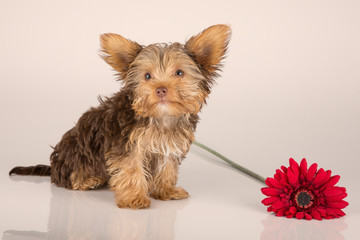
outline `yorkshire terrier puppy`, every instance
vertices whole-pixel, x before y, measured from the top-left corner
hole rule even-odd
[[[51,166],[41,165],[26,167],[16,167],[8,174],[51,176],[51,182],[59,186],[76,190],[86,190],[99,188],[107,185],[114,191],[117,206],[121,208],[149,208],[151,198],[164,200],[189,198],[189,193],[180,187],[176,187],[178,167],[189,150],[191,144],[194,140],[194,133],[199,119],[198,114],[205,103],[226,53],[231,33],[230,27],[225,25],[214,25],[188,40],[184,45],[179,43],[142,45],[116,34],[101,34],[101,45],[102,57],[117,73],[123,84],[122,89],[110,98],[100,99],[100,105],[85,112],[74,127],[64,134],[60,142],[55,146],[50,158]]]

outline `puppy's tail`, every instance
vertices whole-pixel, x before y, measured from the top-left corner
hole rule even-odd
[[[41,165],[40,163],[40,165],[25,167],[20,167],[22,166],[15,167],[9,172],[9,176],[13,175],[11,174],[23,175],[42,176],[50,176],[51,174],[51,167],[47,165]]]

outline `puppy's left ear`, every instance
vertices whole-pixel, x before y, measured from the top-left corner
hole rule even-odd
[[[216,71],[220,69],[221,65],[220,63],[222,59],[224,59],[227,50],[231,35],[231,28],[226,25],[215,25],[206,29],[198,35],[192,37],[185,43],[185,47],[194,57],[196,61],[200,66],[204,70],[209,74],[216,77]]]
[[[135,42],[127,39],[117,34],[107,33],[100,36],[101,45],[102,57],[109,65],[113,67],[113,69],[119,72],[120,76],[124,77],[130,65],[134,60],[138,54],[142,50],[142,46]]]

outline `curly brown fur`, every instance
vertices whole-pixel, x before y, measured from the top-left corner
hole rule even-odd
[[[124,83],[124,87],[110,98],[100,99],[100,105],[85,112],[73,128],[64,134],[60,142],[55,146],[50,158],[51,166],[16,167],[8,174],[31,175],[51,175],[51,181],[57,185],[70,189],[85,190],[98,188],[108,185],[115,193],[116,202],[119,207],[138,208],[146,208],[150,206],[150,197],[163,200],[188,198],[189,194],[182,188],[176,187],[178,167],[189,150],[199,118],[197,114],[206,102],[212,85],[225,55],[230,37],[230,28],[225,25],[215,25],[193,37],[183,45],[179,43],[167,44],[152,44],[148,46],[142,46],[117,34],[101,34],[102,58],[118,72],[119,79]]]

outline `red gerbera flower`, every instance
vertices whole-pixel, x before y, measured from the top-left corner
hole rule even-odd
[[[296,217],[298,220],[303,218],[310,220],[313,218],[319,220],[336,218],[346,215],[341,209],[347,207],[349,203],[343,200],[347,195],[346,188],[334,186],[340,179],[340,175],[331,176],[331,170],[325,171],[321,168],[317,171],[317,163],[312,164],[308,170],[306,159],[301,160],[300,166],[291,157],[289,161],[290,165],[288,168],[282,166],[281,169],[277,169],[274,178],[268,178],[264,181],[268,187],[260,189],[267,197],[261,202],[268,207],[268,212],[275,212],[277,216],[285,216],[289,218]]]

